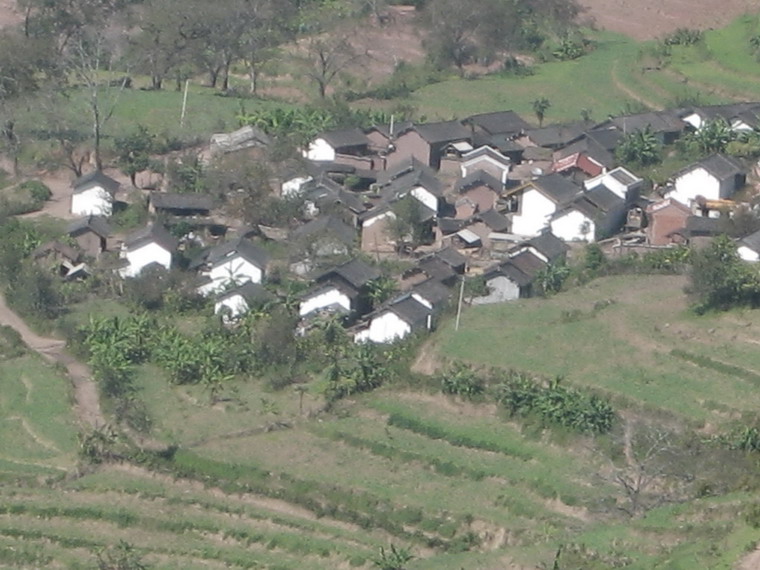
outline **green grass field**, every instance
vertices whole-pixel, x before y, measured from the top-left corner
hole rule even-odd
[[[0,440],[0,473],[13,475],[62,473],[70,470],[75,466],[78,430],[71,408],[70,384],[66,376],[62,374],[36,356],[27,355],[0,362],[0,417],[2,421],[2,436]]]
[[[756,385],[745,379],[698,367],[671,354],[672,349],[707,355],[750,371],[760,370],[755,341],[758,330],[752,322],[757,313],[736,312],[709,318],[698,318],[687,310],[683,293],[684,279],[671,277],[622,276],[597,280],[584,287],[571,290],[548,300],[530,299],[514,303],[470,308],[463,313],[461,329],[456,333],[451,326],[445,326],[436,339],[439,354],[483,365],[523,370],[550,376],[562,376],[574,384],[590,386],[649,409],[657,409],[697,422],[723,422],[726,418],[754,411],[760,403]],[[598,300],[610,300],[612,304],[596,312],[593,307]]]

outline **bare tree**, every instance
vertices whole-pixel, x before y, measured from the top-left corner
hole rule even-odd
[[[98,170],[102,170],[101,141],[104,128],[115,112],[120,96],[126,86],[128,79],[126,75],[115,84],[111,81],[103,81],[102,77],[103,71],[112,72],[110,50],[107,41],[103,34],[97,31],[86,34],[79,34],[73,42],[70,56],[68,60],[69,69],[80,84],[85,94],[91,117],[91,124],[95,165]]]
[[[325,100],[328,90],[340,74],[344,72],[353,64],[368,56],[367,52],[357,52],[346,35],[336,35],[332,36],[316,36],[308,38],[305,42],[305,53],[304,58],[306,75],[317,87],[320,98]]]

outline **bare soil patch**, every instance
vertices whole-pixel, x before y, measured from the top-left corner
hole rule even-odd
[[[758,11],[758,3],[753,0],[580,0],[580,4],[587,10],[586,15],[594,21],[597,27],[625,34],[638,40],[647,40],[661,37],[679,28],[711,29],[723,27],[742,14]]]

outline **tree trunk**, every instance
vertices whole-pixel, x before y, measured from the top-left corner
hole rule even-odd
[[[217,87],[218,80],[220,72],[220,67],[214,68],[209,68],[208,73],[209,71],[209,87],[213,88]]]

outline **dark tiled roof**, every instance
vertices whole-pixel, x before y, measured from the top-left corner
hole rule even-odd
[[[571,124],[567,125],[559,125],[549,126],[537,129],[526,130],[525,134],[535,145],[543,147],[556,148],[568,144],[581,136],[586,128],[583,124]]]
[[[328,142],[333,148],[337,149],[349,147],[366,146],[370,142],[365,133],[358,128],[345,129],[330,131],[321,134],[316,138],[321,138]]]
[[[443,303],[448,300],[451,294],[451,290],[436,279],[429,279],[414,287],[410,292],[412,294],[417,294],[435,307]]]
[[[614,208],[622,206],[624,202],[624,199],[617,195],[603,184],[599,184],[592,189],[584,193],[583,197],[597,207],[603,212],[608,212]]]
[[[467,258],[454,249],[449,247],[441,250],[435,253],[434,257],[442,261],[453,268],[465,267]]]
[[[435,257],[429,257],[419,262],[418,268],[431,278],[441,281],[444,281],[457,275],[452,266]]]
[[[524,243],[530,246],[545,256],[551,262],[566,254],[570,249],[565,242],[550,232],[545,232],[531,239]]]
[[[675,176],[679,176],[685,173],[700,167],[704,169],[716,178],[721,181],[729,179],[746,172],[740,163],[734,159],[721,154],[714,154],[682,170]]]
[[[32,256],[36,259],[47,255],[52,252],[58,253],[67,259],[73,262],[77,262],[81,257],[81,253],[76,249],[68,245],[56,240],[53,240],[45,243],[39,246],[32,252]]]
[[[504,186],[498,179],[489,173],[482,170],[478,170],[463,178],[459,179],[456,183],[455,190],[459,192],[463,192],[475,186],[483,185],[493,190],[494,192],[499,193],[503,190]]]
[[[236,295],[241,295],[245,300],[249,306],[261,306],[271,301],[275,300],[275,296],[260,284],[249,281],[239,286],[231,289],[219,296],[217,300],[220,301],[230,298]]]
[[[685,232],[688,237],[701,236],[712,236],[722,233],[722,221],[717,218],[713,218],[698,216],[690,216],[686,221]]]
[[[356,229],[350,226],[337,217],[330,215],[319,217],[298,228],[292,232],[292,237],[296,239],[301,239],[306,237],[315,238],[322,236],[330,236],[335,238],[348,245],[354,245],[357,238],[357,233]]]
[[[738,243],[756,252],[760,252],[760,230],[742,238]]]
[[[150,200],[155,209],[190,210],[211,210],[213,207],[213,200],[211,196],[203,194],[191,193],[174,193],[152,192],[150,195]]]
[[[316,278],[318,281],[323,282],[336,275],[340,277],[353,287],[359,289],[363,287],[373,280],[378,278],[382,275],[379,270],[358,258],[355,258],[348,262],[325,272]]]
[[[441,197],[443,193],[443,185],[434,173],[423,169],[416,169],[401,175],[391,181],[383,190],[383,194],[390,199],[396,199],[405,195],[412,189],[419,186],[427,190],[436,197]]]
[[[131,234],[125,239],[124,244],[127,248],[132,250],[137,249],[149,243],[153,242],[157,244],[167,251],[174,252],[177,248],[178,244],[178,240],[167,231],[165,227],[159,224],[152,224]]]
[[[110,193],[114,193],[119,189],[120,185],[117,181],[98,170],[85,175],[74,181],[72,185],[75,193],[84,191],[94,186],[100,186]]]
[[[411,121],[402,121],[394,123],[393,129],[393,133],[390,132],[390,124],[375,125],[369,130],[375,130],[382,134],[387,138],[392,138],[392,137],[409,130],[415,126]]]
[[[576,196],[581,190],[581,188],[560,174],[554,173],[548,175],[542,176],[531,182],[531,184],[553,201],[558,204],[563,204],[568,202]]]
[[[470,123],[478,127],[490,135],[514,135],[530,128],[530,125],[516,113],[510,110],[473,115],[462,121],[465,123]]]
[[[439,122],[416,125],[414,129],[424,140],[430,144],[437,144],[470,138],[471,134],[469,129],[464,126],[458,121],[448,121],[444,122]]]
[[[479,214],[479,217],[492,231],[499,232],[507,231],[510,226],[510,222],[505,216],[494,209],[491,209]]]
[[[87,231],[91,231],[102,238],[106,238],[111,234],[111,229],[108,223],[104,217],[92,215],[77,220],[71,223],[67,228],[67,233],[72,236],[78,235]]]
[[[511,159],[500,152],[498,150],[486,145],[482,145],[465,154],[461,158],[461,162],[468,162],[479,157],[484,156],[490,157],[496,161],[508,165],[511,163]],[[515,143],[518,148],[520,146]]]
[[[602,125],[614,125],[624,133],[628,133],[636,131],[642,131],[648,128],[654,133],[670,133],[684,131],[687,125],[678,115],[677,111],[661,111],[659,112],[648,112],[617,117],[605,121]]]
[[[431,310],[415,299],[410,296],[389,306],[388,310],[394,313],[413,328],[426,323],[428,316],[432,314]]]
[[[444,234],[448,234],[456,232],[463,228],[466,224],[466,220],[457,219],[453,218],[438,218],[438,226]]]
[[[254,265],[260,268],[265,268],[269,260],[269,254],[249,240],[241,237],[222,243],[208,251],[205,257],[205,262],[214,265],[218,264],[231,257],[239,256]]]

